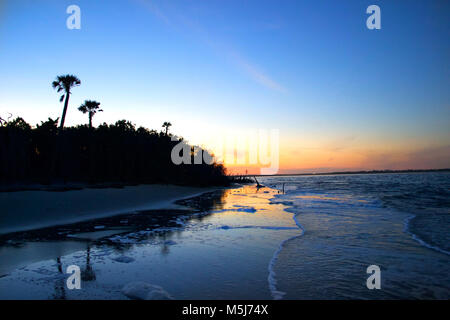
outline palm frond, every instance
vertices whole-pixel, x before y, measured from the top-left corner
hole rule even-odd
[[[73,87],[78,86],[82,83],[81,82],[76,76],[72,75],[59,75],[61,76],[57,76],[56,80],[52,82],[52,87],[58,91],[59,93],[62,89],[66,91],[66,93],[70,93],[70,89]]]

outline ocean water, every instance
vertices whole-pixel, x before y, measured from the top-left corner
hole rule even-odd
[[[187,210],[134,212],[116,217],[3,237],[0,242],[0,299],[127,299],[131,298],[216,299],[450,299],[450,235],[450,173],[417,173],[413,174],[395,174],[265,177],[259,181],[267,187],[245,186],[222,190],[179,202]],[[71,290],[66,287],[67,267],[71,265],[80,266],[82,274],[81,290]],[[369,290],[366,284],[369,265],[378,265],[381,271],[381,288]]]
[[[285,205],[302,231],[300,235],[285,241],[273,264],[273,298],[299,299],[450,299],[450,173],[414,173],[410,174],[396,174],[272,177],[264,179],[264,185],[286,190],[284,194],[275,195],[271,202]],[[368,290],[366,284],[367,275],[363,275],[369,265],[378,265],[381,270],[381,290]]]

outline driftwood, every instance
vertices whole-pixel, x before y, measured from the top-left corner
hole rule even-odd
[[[256,176],[254,176],[254,178],[257,184],[257,186],[256,186],[258,189],[264,187],[264,185],[261,185],[256,178]]]

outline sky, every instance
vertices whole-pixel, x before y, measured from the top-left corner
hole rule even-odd
[[[103,111],[94,117],[94,125],[127,119],[139,126],[160,130],[163,121],[171,121],[171,132],[220,155],[223,145],[242,144],[244,151],[255,144],[252,133],[278,132],[279,139],[267,146],[278,148],[278,173],[317,172],[353,170],[450,168],[450,1],[401,0],[395,1],[335,0],[297,1],[203,0],[131,0],[113,1],[109,0],[67,1],[0,0],[0,114],[2,118],[21,116],[32,125],[61,116],[62,104],[50,84],[58,74],[76,74],[82,85],[73,89],[65,125],[85,124],[89,119],[76,109],[87,99],[100,101]],[[381,8],[381,30],[368,30],[366,8],[374,4]],[[78,5],[81,11],[81,28],[69,30],[66,25],[69,5]],[[231,173],[256,170],[266,164],[237,164],[231,159],[225,162]]]

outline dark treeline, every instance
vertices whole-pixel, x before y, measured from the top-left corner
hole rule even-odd
[[[121,183],[125,184],[146,183],[167,183],[202,186],[213,185],[226,185],[229,181],[222,164],[187,164],[175,165],[171,160],[171,150],[179,141],[171,141],[171,136],[166,132],[158,132],[141,127],[137,128],[130,122],[125,120],[118,121],[113,125],[103,124],[95,128],[85,125],[66,127],[62,130],[58,130],[58,119],[45,121],[33,128],[20,117],[8,122],[3,122],[0,128],[0,183],[5,185],[34,183],[47,184],[64,182],[101,183]]]

